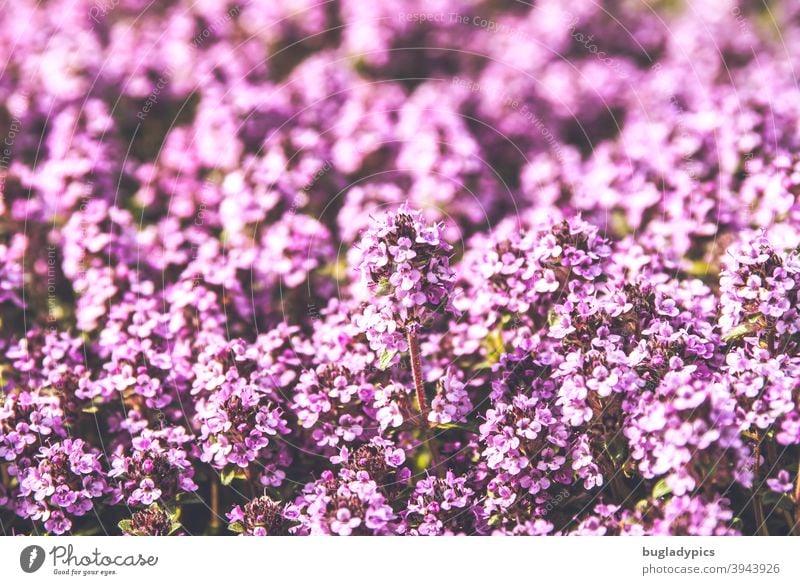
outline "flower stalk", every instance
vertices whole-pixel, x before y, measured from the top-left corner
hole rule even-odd
[[[800,536],[800,461],[798,461],[798,468],[794,491],[795,517],[795,521],[792,528],[792,533],[797,536]]]
[[[424,382],[423,378],[420,353],[419,340],[415,332],[409,330],[407,335],[412,373],[415,389],[417,401],[420,413],[425,416],[428,410],[424,387]]]
[[[442,471],[440,463],[441,461],[436,440],[432,435],[430,426],[427,419],[428,409],[425,393],[420,353],[419,340],[415,332],[410,329],[407,335],[412,373],[417,401],[420,414],[420,427],[426,443],[431,454],[432,470],[436,475],[441,477]]]

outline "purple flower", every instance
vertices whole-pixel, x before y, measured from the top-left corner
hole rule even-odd
[[[155,487],[153,480],[149,478],[145,478],[140,481],[138,488],[133,491],[129,499],[129,503],[134,505],[136,504],[149,505],[161,497],[161,490]]]
[[[417,328],[437,311],[453,312],[452,298],[455,276],[449,265],[449,257],[452,247],[441,239],[441,224],[425,225],[421,212],[410,210],[405,204],[396,211],[387,211],[363,236],[358,246],[361,256],[358,267],[363,281],[370,290],[374,303],[368,304],[356,322],[366,333],[372,348],[381,351],[405,351],[403,332]]]
[[[17,470],[19,481],[19,499],[15,510],[19,516],[45,521],[45,529],[55,534],[61,534],[70,530],[75,518],[84,516],[110,491],[101,468],[99,452],[90,448],[80,439],[68,440],[41,447],[36,457],[38,462]]]
[[[134,438],[129,449],[119,446],[111,457],[111,470],[107,476],[115,479],[116,485],[113,491],[113,501],[123,500],[130,506],[148,506],[161,498],[172,499],[182,492],[194,492],[198,487],[193,480],[194,468],[187,458],[187,454],[182,445],[188,442],[192,438],[176,430],[166,428],[158,431],[144,430],[141,435]]]
[[[781,493],[789,493],[794,489],[794,485],[789,474],[786,470],[780,470],[775,478],[770,478],[766,480],[767,486],[773,491]]]
[[[283,507],[265,495],[249,502],[242,507],[236,506],[227,515],[230,522],[228,529],[243,535],[257,536],[278,535],[283,533],[283,529],[287,522]]]
[[[174,533],[180,527],[167,512],[156,505],[153,505],[146,509],[137,511],[133,513],[130,520],[124,520],[119,523],[120,528],[124,535],[143,536],[166,536]]]

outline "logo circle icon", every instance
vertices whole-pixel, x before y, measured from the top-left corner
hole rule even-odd
[[[45,560],[45,551],[41,546],[35,545],[30,545],[23,549],[20,555],[20,566],[25,573],[33,573],[40,569]]]

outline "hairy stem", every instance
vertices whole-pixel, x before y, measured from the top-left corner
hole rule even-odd
[[[757,532],[764,536],[769,536],[760,496],[756,493],[753,498],[754,515],[757,526]]]
[[[221,525],[219,513],[219,486],[216,478],[211,481],[211,509],[210,528],[213,534],[218,533]]]
[[[753,506],[757,532],[767,537],[769,534],[765,518],[760,494],[759,494],[757,489],[753,495]],[[758,482],[760,475],[760,459],[761,457],[760,450],[762,438],[756,445],[754,454],[755,458],[755,472],[756,482]]]
[[[407,335],[412,373],[413,377],[418,405],[420,412],[423,416],[427,414],[427,403],[425,395],[420,353],[419,342],[415,332],[409,331]]]
[[[252,474],[250,467],[246,467],[244,471],[246,477],[249,493],[252,500],[256,497],[256,492],[254,486]]]
[[[797,476],[795,484],[794,494],[795,514],[795,521],[793,526],[792,531],[794,535],[800,536],[800,461],[798,461],[798,467]]]
[[[623,503],[628,500],[630,496],[630,492],[625,485],[623,481],[621,475],[612,473],[612,477],[611,484],[612,494],[618,502]]]
[[[416,396],[420,414],[420,426],[423,437],[430,450],[434,473],[441,477],[442,470],[440,464],[440,458],[437,444],[431,433],[431,430],[427,420],[428,407],[425,395],[424,382],[421,362],[419,340],[415,332],[409,330],[407,334],[412,374],[414,382]]]
[[[767,341],[768,346],[768,350],[773,358],[776,354],[775,349],[776,327],[774,323],[769,324],[768,334]]]

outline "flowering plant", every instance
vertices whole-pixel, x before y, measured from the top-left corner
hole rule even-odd
[[[438,1],[436,10],[462,18],[407,18],[430,11],[422,0],[398,2],[254,0],[233,9],[224,1],[116,2],[99,12],[90,0],[16,0],[0,22],[0,455],[0,526],[6,534],[247,535],[664,535],[800,534],[800,95],[788,62],[800,55],[800,4],[788,0],[735,12],[693,5],[691,12],[615,0],[565,9],[559,1],[520,3]],[[762,30],[780,14],[780,43]]]

